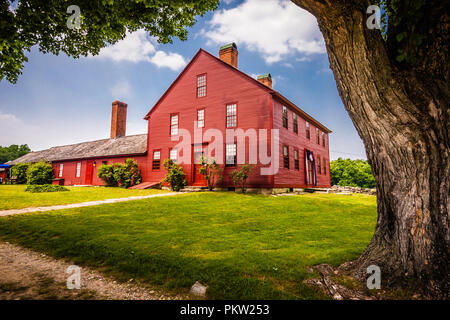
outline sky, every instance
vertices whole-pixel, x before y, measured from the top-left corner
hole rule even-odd
[[[124,40],[101,50],[99,55],[74,59],[65,55],[42,54],[34,47],[28,55],[29,60],[16,84],[11,84],[5,80],[0,81],[0,146],[8,146],[12,144],[28,144],[34,152],[56,146],[108,138],[110,131],[111,103],[116,99],[128,103],[127,135],[147,133],[146,122],[143,118],[199,49],[203,49],[217,56],[220,45],[235,42],[238,48],[238,69],[254,77],[268,73],[272,75],[274,88],[320,122],[333,131],[330,135],[330,160],[339,158],[366,159],[364,147],[340,99],[328,60],[323,38],[313,16],[286,0],[223,0],[218,9],[197,18],[197,23],[191,27],[186,42],[175,39],[172,44],[160,44],[142,30],[128,35]]]

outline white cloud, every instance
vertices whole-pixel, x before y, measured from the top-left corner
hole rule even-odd
[[[186,62],[184,58],[180,55],[176,53],[167,53],[163,51],[157,51],[154,56],[150,58],[150,61],[159,67],[167,67],[173,70],[178,70],[185,66]]]
[[[277,62],[294,53],[303,57],[309,55],[326,53],[323,39],[314,16],[287,0],[248,0],[234,8],[216,12],[210,22],[210,30],[203,29],[202,34],[212,42],[216,44],[223,44],[235,41],[238,45],[245,45],[249,50],[261,53],[267,64]]]
[[[169,52],[169,53],[159,50],[157,51],[154,43],[153,43],[145,30],[139,30],[135,32],[127,34],[126,38],[117,42],[116,44],[101,49],[99,55],[95,56],[90,56],[90,58],[105,59],[109,59],[118,62],[126,61],[135,63],[142,62],[147,62],[152,63],[159,67],[167,67],[175,71],[180,69],[186,65],[185,59],[180,54]]]
[[[121,81],[117,83],[111,88],[111,93],[114,99],[126,99],[130,97],[131,96],[131,92],[132,90],[130,84],[126,81]]]
[[[0,123],[11,121],[9,122],[20,122],[20,121],[15,115],[7,113],[4,113],[0,111]]]

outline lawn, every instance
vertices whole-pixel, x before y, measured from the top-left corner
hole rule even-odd
[[[164,192],[160,190],[131,190],[120,188],[92,187],[68,187],[70,192],[36,193],[25,192],[26,185],[0,185],[0,210],[19,209],[30,207],[57,205],[76,203],[99,200],[136,196],[140,196]]]
[[[0,218],[0,238],[58,257],[70,258],[77,264],[97,267],[121,280],[138,278],[163,287],[170,292],[186,292],[196,280],[208,285],[208,297],[214,299],[316,299],[325,298],[322,293],[305,285],[301,282],[312,275],[305,270],[309,266],[324,263],[335,265],[357,258],[369,242],[376,224],[376,197],[363,195],[312,194],[286,197],[275,197],[259,195],[245,195],[231,193],[194,193],[165,198],[159,198],[42,213],[34,213]]]

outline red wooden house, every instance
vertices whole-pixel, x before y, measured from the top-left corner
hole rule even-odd
[[[64,179],[64,184],[102,184],[96,174],[96,168],[103,163],[122,162],[129,157],[136,159],[142,172],[143,180],[148,184],[161,181],[166,172],[162,165],[163,159],[170,158],[179,163],[185,172],[188,185],[205,186],[206,182],[199,172],[199,161],[201,157],[213,158],[224,167],[224,178],[221,187],[228,188],[233,186],[228,174],[242,163],[251,163],[256,166],[249,180],[249,187],[265,189],[284,188],[330,187],[329,160],[329,142],[328,135],[331,131],[272,88],[271,74],[262,75],[255,79],[237,69],[238,55],[237,46],[233,43],[220,48],[219,59],[201,48],[145,117],[148,122],[148,131],[147,135],[125,136],[127,104],[117,101],[113,103],[111,139],[53,148],[27,155],[12,162],[32,162],[43,158],[53,162],[56,176]]]

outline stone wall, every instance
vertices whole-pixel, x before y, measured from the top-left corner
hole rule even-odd
[[[356,187],[347,186],[343,186],[333,185],[330,190],[334,192],[344,192],[357,193],[371,195],[377,195],[376,189],[372,189]]]

